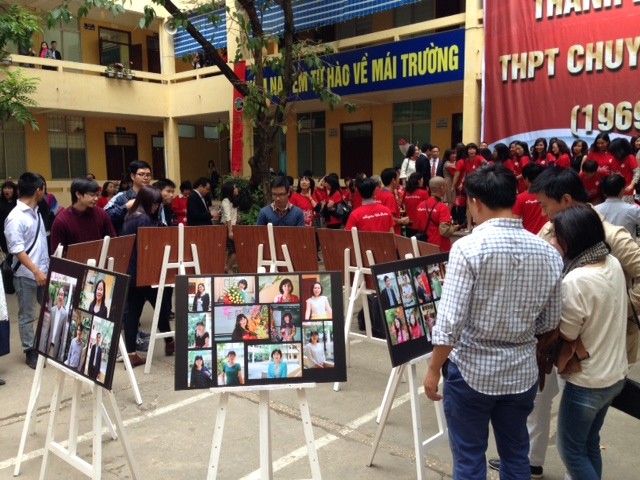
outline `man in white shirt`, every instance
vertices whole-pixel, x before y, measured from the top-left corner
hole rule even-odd
[[[605,202],[596,206],[595,209],[611,224],[624,227],[630,233],[634,240],[636,240],[638,226],[640,226],[640,208],[636,205],[632,205],[621,200],[625,193],[626,181],[622,175],[618,174],[612,174],[605,178],[601,184],[602,191],[606,198]]]
[[[44,180],[40,175],[29,172],[20,175],[18,183],[19,197],[16,206],[9,214],[4,225],[9,253],[13,255],[13,263],[15,270],[14,281],[19,307],[18,313],[19,331],[23,350],[26,355],[26,364],[35,370],[37,362],[38,354],[34,346],[34,329],[33,324],[36,317],[36,302],[42,303],[49,265],[49,255],[44,224],[38,210],[37,204],[44,196]]]

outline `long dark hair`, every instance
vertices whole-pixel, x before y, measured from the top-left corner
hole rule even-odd
[[[546,138],[537,138],[531,148],[530,153],[532,160],[546,160],[546,157],[548,149],[548,144]],[[537,143],[542,143],[544,147],[542,151],[539,155],[536,149]]]
[[[576,205],[576,206],[566,209],[558,213],[553,220],[556,238],[567,259],[572,260],[583,252],[597,244],[605,240],[605,235],[602,221],[593,208],[587,205]]]
[[[11,188],[13,191],[13,195],[11,201],[12,202],[16,202],[16,201],[18,197],[18,191],[17,186],[13,181],[9,180],[3,182],[0,189],[1,190],[4,190],[4,188]],[[0,192],[0,203],[11,203],[5,197],[3,192],[1,191]]]
[[[304,179],[308,180],[310,182],[310,186],[309,190],[311,194],[313,194],[315,189],[315,181],[312,176],[304,175],[304,174],[298,178],[298,185],[296,191],[297,193],[301,193],[301,189],[300,182]]]
[[[115,186],[114,182],[110,181],[106,181],[103,185],[101,195],[103,197],[107,197],[109,194],[107,190],[109,184],[114,184]]]
[[[128,214],[126,215],[125,220],[126,221],[141,215],[146,215],[150,217],[152,221],[156,222],[158,221],[159,209],[162,203],[162,197],[160,191],[150,186],[143,186],[137,194],[134,202]],[[157,204],[159,208],[153,211],[153,205]]]
[[[237,205],[238,198],[234,196],[234,191],[236,187],[235,182],[225,182],[220,189],[221,196],[221,200],[227,199],[231,202],[234,207],[238,206]]]
[[[417,190],[419,189],[419,181],[423,178],[422,173],[418,172],[414,172],[409,176],[405,190],[408,193],[412,193]]]

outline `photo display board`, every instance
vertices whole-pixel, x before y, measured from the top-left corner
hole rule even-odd
[[[106,388],[111,389],[129,282],[129,276],[100,269],[83,264],[51,256],[47,282],[36,333],[36,346],[39,353]]]
[[[176,355],[175,390],[287,383],[320,382],[346,382],[346,370],[343,310],[342,279],[340,272],[280,273],[267,274],[205,275],[178,276],[176,280]]]
[[[375,265],[371,267],[375,280],[380,310],[385,329],[392,365],[396,367],[433,351],[431,332],[436,322],[439,304],[445,279],[448,253],[445,253]]]

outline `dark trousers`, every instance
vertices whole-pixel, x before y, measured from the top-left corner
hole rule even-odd
[[[128,353],[132,353],[136,352],[136,340],[140,319],[145,303],[148,301],[155,310],[156,298],[158,289],[150,287],[134,287],[129,287],[127,302],[124,317],[124,325],[126,349]],[[170,297],[172,288],[169,292],[165,289],[159,315],[158,324],[158,331],[165,332],[172,331],[169,324],[170,302],[163,300],[168,296]],[[173,339],[165,338],[165,343],[168,343]]]

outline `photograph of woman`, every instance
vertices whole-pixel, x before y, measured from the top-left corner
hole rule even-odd
[[[94,297],[93,301],[89,304],[89,313],[94,314],[101,318],[108,318],[108,311],[107,307],[104,302],[106,298],[106,285],[105,281],[101,278],[96,284],[94,288]]]
[[[223,384],[229,386],[240,385],[244,385],[244,379],[242,373],[242,368],[240,364],[236,362],[236,352],[232,350],[227,353],[227,362],[223,365],[222,370],[222,374]]]
[[[415,309],[410,312],[408,323],[409,325],[409,331],[411,339],[415,339],[423,337],[424,333],[422,327],[418,321]]]
[[[311,292],[312,296],[306,300],[306,305],[305,320],[332,319],[332,309],[327,297],[323,293],[323,285],[319,282],[315,282],[312,287],[312,291]]]
[[[195,359],[194,363],[191,369],[190,388],[210,388],[213,384],[212,372],[204,363],[203,356],[197,355]]]
[[[309,341],[304,348],[304,364],[305,368],[325,368],[326,359],[323,344],[319,342],[320,337],[318,331],[313,330],[310,335]]]
[[[209,332],[206,331],[204,322],[201,321],[197,323],[195,337],[195,348],[206,348],[210,347],[210,337]]]
[[[295,295],[293,295],[294,288],[293,284],[291,280],[286,278],[280,282],[279,289],[280,294],[275,297],[274,303],[292,303],[299,302],[299,298]]]
[[[237,315],[236,320],[236,324],[234,329],[232,333],[232,342],[239,342],[244,340],[248,340],[255,339],[256,335],[248,329],[248,324],[249,322],[247,316],[241,313]]]
[[[402,302],[405,307],[410,307],[416,305],[416,297],[414,293],[409,274],[408,272],[401,275],[400,277],[402,293],[401,294],[402,298]]]
[[[282,361],[283,359],[282,351],[279,349],[274,349],[271,354],[271,361],[268,366],[267,375],[268,378],[287,378],[287,363]]]
[[[248,283],[246,279],[240,279],[237,283],[238,289],[240,290],[240,294],[244,303],[250,303],[253,301],[253,297],[246,291],[248,287]]]
[[[393,324],[391,329],[392,337],[392,344],[395,337],[396,341],[394,344],[400,344],[405,342],[409,340],[407,329],[406,331],[406,326],[398,315],[395,315],[393,319]]]
[[[205,283],[198,283],[192,305],[192,310],[198,312],[205,312],[209,310],[210,299],[210,295],[205,292]]]
[[[289,342],[295,340],[296,331],[296,327],[293,322],[293,317],[290,312],[285,312],[282,317],[282,321],[280,327],[280,336],[282,341]]]

